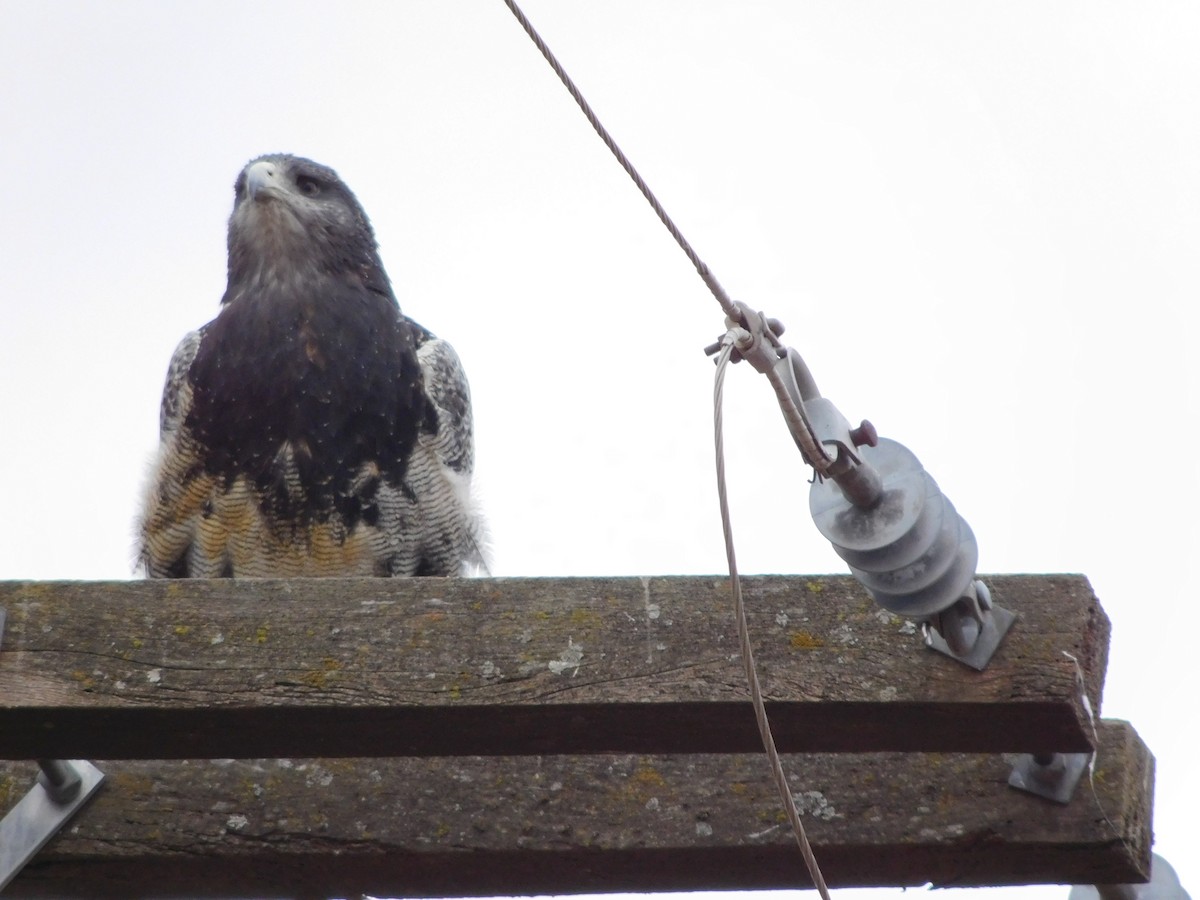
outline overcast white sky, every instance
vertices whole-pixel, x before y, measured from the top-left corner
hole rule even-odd
[[[1197,305],[1200,270],[1200,6],[1182,2],[686,2],[527,0],[523,6],[730,294],[783,320],[826,395],[853,421],[865,417],[913,450],[976,531],[983,572],[1084,572],[1115,623],[1104,715],[1132,720],[1158,757],[1157,846],[1195,893],[1200,882],[1194,650],[1197,592],[1189,576],[1199,536]],[[225,227],[238,168],[263,151],[293,151],[336,167],[370,213],[403,308],[458,348],[474,385],[481,490],[493,530],[496,575],[705,574],[724,569],[712,472],[711,367],[700,350],[723,330],[717,305],[500,1],[312,3],[0,2],[0,258],[0,427],[2,431],[0,579],[130,578],[133,518],[156,435],[158,397],[177,338],[215,315],[225,279]],[[739,560],[745,572],[845,571],[808,519],[806,476],[763,379],[741,366],[729,373],[728,454]],[[1061,887],[1018,896],[1066,896]]]

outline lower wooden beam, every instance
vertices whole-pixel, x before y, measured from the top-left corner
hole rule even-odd
[[[763,755],[534,757],[140,762],[104,762],[109,778],[94,801],[16,880],[9,891],[15,897],[221,897],[470,896],[592,892],[799,888],[810,885],[770,782]],[[1146,879],[1149,864],[1153,758],[1128,723],[1102,723],[1093,789],[1085,780],[1069,805],[1060,806],[1006,787],[1011,761],[999,755],[917,754],[837,754],[788,756],[784,762],[825,875],[833,886],[970,886],[1033,883],[1127,883]],[[0,808],[10,806],[35,776],[32,764],[10,763],[0,766]]]

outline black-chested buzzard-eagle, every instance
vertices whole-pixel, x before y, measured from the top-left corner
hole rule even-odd
[[[228,284],[218,317],[183,339],[171,360],[160,413],[161,439],[139,527],[139,562],[151,577],[269,577],[357,575],[454,575],[481,564],[480,524],[472,503],[473,436],[468,384],[453,348],[402,314],[378,254],[373,229],[355,196],[330,168],[296,156],[269,155],[250,161],[238,176],[228,234]]]

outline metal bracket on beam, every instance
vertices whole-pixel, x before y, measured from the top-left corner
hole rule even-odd
[[[0,891],[4,888],[85,803],[99,787],[105,776],[100,770],[85,760],[39,760],[42,769],[37,782],[0,822]]]
[[[1084,771],[1088,768],[1092,753],[1055,753],[1051,754],[1025,754],[1019,758],[1009,778],[1008,785],[1065,805],[1069,803]]]
[[[978,671],[984,670],[1016,619],[1016,614],[992,602],[990,591],[982,581],[974,580],[957,602],[922,623],[922,633],[926,646]]]
[[[1121,884],[1077,885],[1071,888],[1068,900],[1190,900],[1190,895],[1183,887],[1177,874],[1164,858],[1155,853],[1151,857],[1150,882],[1142,884]]]
[[[61,829],[98,789],[105,775],[86,760],[38,760],[40,771],[37,781],[30,790],[0,821],[0,892],[4,889],[53,836]],[[6,613],[0,606],[0,643],[3,639]]]

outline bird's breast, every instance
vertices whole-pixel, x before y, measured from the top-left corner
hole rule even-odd
[[[202,449],[204,470],[228,485],[241,477],[256,487],[266,510],[283,521],[320,522],[335,514],[351,526],[372,516],[372,500],[350,489],[364,465],[376,466],[382,479],[400,485],[428,407],[413,341],[391,300],[346,285],[326,284],[323,291],[301,295],[264,293],[229,304],[208,328],[189,373],[194,399],[185,424]]]

